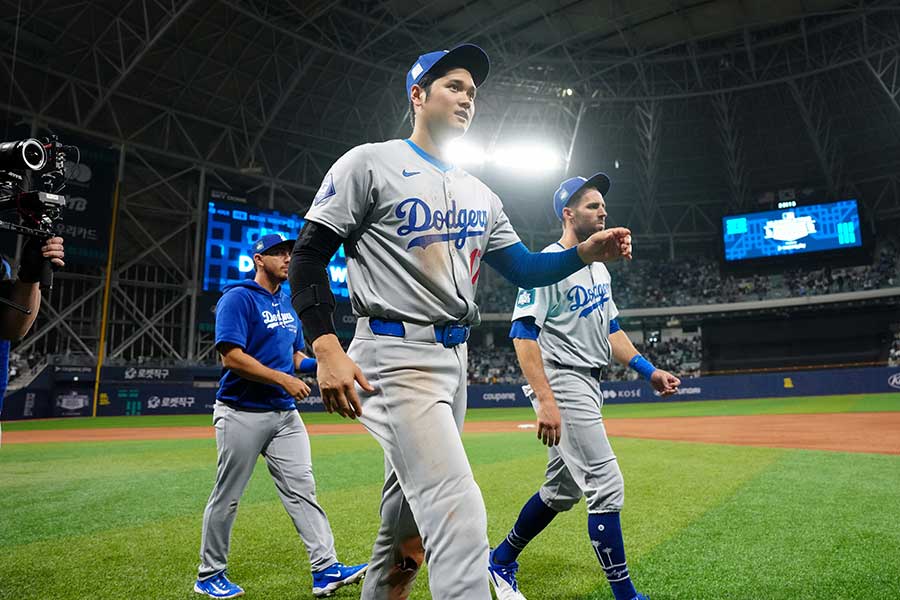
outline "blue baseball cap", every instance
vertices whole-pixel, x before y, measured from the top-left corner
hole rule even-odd
[[[251,257],[256,254],[262,254],[276,246],[283,244],[294,244],[295,240],[286,240],[281,234],[275,233],[271,233],[262,236],[250,246],[250,255]]]
[[[480,86],[487,78],[490,68],[490,61],[485,51],[474,44],[465,43],[448,50],[440,50],[421,55],[408,71],[406,78],[407,100],[410,94],[412,86],[420,81],[422,77],[439,63],[452,67],[461,67],[469,71],[476,86]]]
[[[604,197],[608,192],[612,183],[609,178],[605,173],[599,172],[587,179],[580,176],[573,177],[562,182],[554,194],[553,199],[553,206],[556,214],[560,221],[563,221],[562,214],[563,208],[567,205],[570,200],[584,188],[596,188]]]

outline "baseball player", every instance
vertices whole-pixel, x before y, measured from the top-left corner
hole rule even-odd
[[[511,331],[518,359],[529,386],[524,386],[537,414],[538,437],[550,448],[545,482],[538,492],[526,503],[508,536],[490,555],[489,577],[500,600],[526,600],[516,584],[517,558],[524,546],[546,527],[559,512],[570,510],[584,496],[588,505],[588,535],[616,600],[646,600],[632,585],[627,568],[619,516],[624,500],[623,478],[606,435],[601,414],[602,398],[599,382],[601,367],[608,365],[611,356],[638,371],[662,396],[674,393],[681,382],[676,376],[656,368],[640,355],[616,320],[618,311],[612,297],[609,272],[603,264],[591,264],[548,287],[520,290],[515,306]],[[608,177],[601,172],[588,179],[576,177],[563,181],[553,198],[555,212],[564,225],[561,239],[543,250],[552,255],[565,251],[605,229],[606,214],[604,197],[611,186]]]
[[[250,248],[256,271],[254,278],[227,286],[216,308],[216,346],[222,357],[224,366],[214,412],[218,460],[216,481],[204,512],[198,577],[193,591],[216,598],[231,598],[243,595],[242,588],[228,580],[225,572],[231,532],[239,501],[260,455],[264,457],[279,494],[307,550],[313,575],[313,596],[329,596],[340,587],[361,581],[367,565],[346,566],[336,560],[332,531],[325,513],[316,499],[309,438],[294,402],[309,396],[310,388],[294,375],[295,369],[305,372],[315,372],[315,360],[304,356],[300,323],[280,286],[287,278],[293,240],[284,240],[278,233],[261,236]]]
[[[516,284],[528,287],[551,284],[597,260],[610,260],[631,254],[630,231],[621,228],[597,233],[566,253],[529,253],[511,227],[498,197],[479,180],[446,161],[445,143],[464,134],[474,118],[477,88],[488,76],[489,62],[483,50],[469,43],[447,50],[420,55],[406,75],[406,90],[414,123],[412,137],[352,148],[331,167],[315,197],[294,250],[290,276],[293,303],[318,359],[318,382],[327,410],[360,420],[381,445],[385,455],[385,479],[381,508],[381,523],[361,596],[366,600],[408,598],[419,565],[428,560],[431,596],[443,600],[489,600],[486,511],[460,439],[466,404],[467,340],[470,328],[480,321],[474,295],[482,260]],[[354,340],[346,354],[336,338],[332,316],[334,304],[326,271],[327,261],[343,242],[346,251],[351,302],[358,319]]]

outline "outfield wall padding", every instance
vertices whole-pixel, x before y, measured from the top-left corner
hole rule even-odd
[[[900,367],[832,369],[759,374],[702,377],[683,380],[677,395],[664,398],[656,395],[645,381],[603,382],[601,386],[605,404],[626,403],[771,398],[900,392]],[[219,369],[212,368],[135,369],[115,368],[101,381],[98,416],[211,413],[214,403]],[[30,387],[14,392],[5,398],[2,419],[9,420],[56,417],[89,416],[92,410],[93,376],[88,368],[54,366],[49,376],[38,377]],[[519,385],[469,385],[468,404],[470,408],[523,407],[531,406]],[[323,411],[319,390],[314,387],[311,396],[300,403],[301,411]]]

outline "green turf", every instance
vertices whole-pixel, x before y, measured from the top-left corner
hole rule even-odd
[[[883,599],[900,597],[896,574],[900,571],[900,529],[896,491],[900,488],[900,457],[727,446],[629,439],[613,439],[627,485],[624,524],[631,569],[639,588],[655,600],[707,600]],[[0,459],[0,599],[188,598],[197,563],[201,514],[215,474],[215,450],[212,439],[2,446]],[[305,598],[311,581],[304,552],[261,461],[242,501],[233,537],[229,571],[253,598]],[[341,558],[348,562],[366,560],[377,525],[383,459],[375,442],[367,435],[315,437],[313,450],[319,497],[332,522]],[[530,600],[611,600],[585,533],[584,504],[558,518],[522,557],[521,585]],[[466,434],[465,442],[488,509],[490,540],[497,544],[512,523],[523,501],[540,485],[546,453],[529,434]],[[421,600],[430,598],[424,577],[411,598]],[[335,598],[358,598],[358,588],[339,592]]]
[[[788,452],[728,499],[672,538],[639,558],[633,570],[649,583],[645,587],[654,600],[672,600],[686,597],[685,589],[697,598],[763,598],[801,600],[833,599],[900,599],[900,529],[896,517],[899,506],[897,491],[900,487],[900,457],[794,451]]]
[[[786,414],[900,411],[900,393],[742,400],[619,404],[604,405],[604,415],[608,418],[621,418]],[[146,427],[211,426],[210,415],[183,415],[155,416],[140,416],[54,419],[4,422],[2,426],[4,431],[22,431],[88,428]],[[467,415],[467,422],[498,420],[515,421],[531,421],[535,416],[530,408],[471,409]],[[319,412],[305,412],[302,417],[307,424],[333,424],[350,422],[340,416]]]

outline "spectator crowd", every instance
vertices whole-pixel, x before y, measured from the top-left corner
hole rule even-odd
[[[893,367],[894,366],[900,366],[900,332],[895,334],[889,353],[888,365]]]
[[[525,380],[518,363],[511,341],[503,340],[504,346],[488,348],[469,347],[469,384],[524,384]],[[699,336],[693,337],[675,338],[660,341],[653,344],[635,344],[639,351],[656,366],[672,373],[681,378],[699,376],[701,363],[701,341]],[[613,361],[604,371],[602,379],[606,381],[622,381],[638,378],[637,373],[630,369]]]
[[[727,303],[872,290],[900,285],[900,256],[896,240],[891,239],[882,243],[877,251],[872,265],[834,268],[827,266],[818,269],[804,270],[795,269],[769,275],[756,274],[744,277],[722,274],[718,263],[712,259],[695,257],[676,261],[637,260],[610,264],[613,298],[619,308],[645,308]],[[486,285],[479,286],[477,300],[483,313],[511,313],[516,292],[515,288],[500,277],[495,277]]]
[[[757,274],[741,277],[722,273],[717,262],[708,258],[694,257],[677,261],[661,261],[641,260],[614,263],[609,266],[612,277],[613,297],[619,309],[716,304],[862,291],[900,286],[900,253],[897,240],[892,238],[879,243],[872,265],[845,267],[826,267],[803,270],[795,269],[776,274]],[[650,344],[636,344],[639,350],[655,365],[683,378],[699,376],[702,356],[700,336],[666,339]],[[524,383],[511,343],[508,347],[483,349],[469,348],[469,383],[519,384]],[[493,277],[481,284],[476,298],[483,313],[509,314],[512,310],[517,290],[500,277]],[[626,367],[614,363],[605,369],[603,379],[609,381],[636,379],[638,375]],[[889,350],[889,365],[900,365],[900,333]]]

